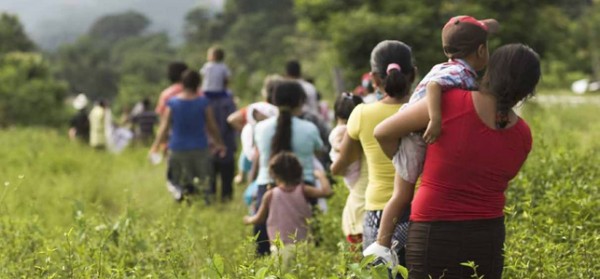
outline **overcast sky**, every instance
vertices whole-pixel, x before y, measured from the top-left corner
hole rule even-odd
[[[73,41],[80,35],[86,32],[90,26],[98,17],[108,14],[130,10],[134,10],[145,14],[152,22],[150,29],[154,31],[167,31],[172,39],[177,43],[182,41],[182,27],[185,15],[189,10],[197,6],[202,6],[220,10],[225,0],[0,0],[0,11],[18,15],[28,34],[37,44],[44,48],[51,49],[61,44]]]

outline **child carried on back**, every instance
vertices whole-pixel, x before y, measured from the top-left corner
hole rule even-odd
[[[427,104],[430,120],[426,130],[423,134],[413,133],[406,137],[402,138],[397,152],[394,156],[393,161],[397,176],[401,177],[395,183],[394,187],[403,187],[397,184],[403,185],[411,184],[413,188],[422,172],[425,158],[426,145],[434,143],[442,133],[441,112],[442,114],[441,93],[454,88],[460,88],[466,90],[477,90],[479,86],[477,82],[477,71],[483,70],[488,62],[489,54],[487,41],[489,34],[498,32],[499,24],[495,19],[478,20],[470,16],[457,16],[450,19],[442,29],[442,44],[445,55],[450,59],[446,62],[435,65],[416,87],[407,105],[403,106],[401,110],[426,97]],[[386,262],[392,262],[389,246],[391,232],[380,229],[378,234],[377,241],[365,249],[364,256],[375,254]],[[381,223],[398,222],[395,220],[389,220],[382,219]],[[401,206],[409,206],[410,201]],[[393,225],[387,228],[393,230]],[[390,203],[396,202],[390,199]]]

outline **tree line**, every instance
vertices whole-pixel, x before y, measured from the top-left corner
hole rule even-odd
[[[244,102],[258,98],[263,78],[268,74],[282,72],[286,60],[296,59],[302,62],[304,75],[313,77],[322,95],[330,99],[342,90],[351,90],[359,81],[360,76],[369,70],[368,59],[373,45],[384,39],[396,39],[411,44],[420,73],[425,73],[434,65],[445,59],[441,49],[440,28],[451,16],[467,14],[482,18],[495,18],[501,23],[501,31],[489,40],[490,51],[502,44],[517,42],[528,44],[539,52],[543,61],[543,87],[560,88],[579,78],[590,77],[600,80],[600,34],[600,0],[497,0],[485,1],[463,0],[447,1],[317,0],[227,0],[222,11],[216,12],[201,6],[187,12],[183,28],[185,44],[173,46],[165,33],[147,31],[151,20],[137,11],[128,11],[104,16],[96,20],[87,33],[73,43],[64,45],[49,54],[39,50],[27,36],[17,15],[0,14],[0,85],[0,125],[61,125],[69,113],[65,106],[64,98],[83,92],[92,99],[108,99],[119,108],[127,107],[144,97],[155,98],[165,84],[165,66],[169,61],[180,60],[198,68],[205,60],[208,47],[218,44],[226,50],[226,62],[234,72],[231,88]]]

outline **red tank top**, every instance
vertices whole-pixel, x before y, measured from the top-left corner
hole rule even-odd
[[[454,89],[442,94],[442,135],[434,144],[428,146],[421,183],[414,198],[410,220],[415,221],[453,221],[497,218],[503,216],[503,208],[505,204],[504,192],[510,180],[515,177],[526,159],[532,144],[531,132],[527,124],[521,119],[513,126],[507,129],[494,130],[484,124],[475,110],[471,92],[459,89]]]

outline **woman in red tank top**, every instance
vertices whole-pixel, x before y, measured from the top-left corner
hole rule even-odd
[[[406,260],[410,278],[465,278],[470,278],[474,271],[469,267],[461,266],[462,262],[473,261],[478,265],[477,273],[488,278],[501,278],[503,266],[503,247],[505,233],[503,211],[505,203],[504,192],[510,180],[516,176],[531,149],[532,141],[530,130],[526,123],[511,110],[516,104],[532,95],[540,77],[539,56],[530,48],[521,44],[511,44],[498,48],[491,57],[479,91],[451,90],[442,95],[442,133],[438,141],[428,146],[421,182],[412,202],[408,239],[406,249]],[[426,101],[421,101],[380,123],[375,130],[375,137],[388,157],[392,157],[397,149],[398,140],[411,132],[422,130],[427,126],[429,119]],[[396,184],[394,195],[403,196],[399,203],[409,204],[415,188]],[[403,204],[394,208],[405,208]]]

